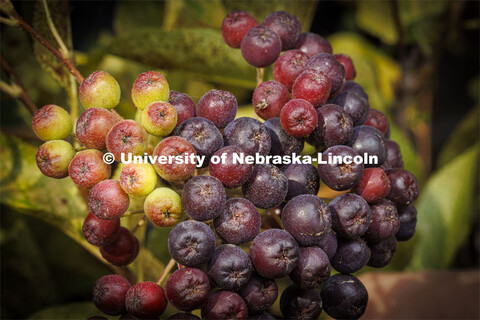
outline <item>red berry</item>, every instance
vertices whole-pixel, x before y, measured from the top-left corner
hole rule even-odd
[[[363,174],[356,187],[356,193],[361,196],[369,203],[374,203],[387,196],[390,192],[391,188],[389,179],[387,175],[383,169],[379,168],[366,168],[363,173]]]
[[[112,264],[120,267],[125,266],[129,264],[134,261],[137,256],[139,252],[139,243],[136,237],[127,229],[123,227],[120,227],[120,233],[117,239],[113,243],[100,247],[100,252],[103,258]]]
[[[385,136],[386,136],[388,131],[389,131],[389,123],[388,119],[385,114],[384,115],[381,111],[374,109],[369,109],[367,117],[364,124],[365,125],[371,126],[376,128]]]
[[[252,99],[253,104],[255,113],[265,120],[276,117],[279,117],[281,110],[285,104],[290,100],[290,93],[286,86],[276,81],[267,81],[260,84],[255,90]]]
[[[242,39],[249,30],[254,27],[258,25],[258,23],[252,15],[245,11],[240,10],[229,13],[224,19],[222,23],[221,29],[223,38],[226,44],[233,48],[240,48]]]
[[[316,126],[318,122],[318,118],[317,113],[315,109],[312,104],[305,100],[301,99],[293,99],[287,103],[284,107],[281,112],[280,117],[281,124],[284,130],[289,134],[294,137],[304,137],[312,133]]]
[[[353,80],[356,76],[356,71],[352,60],[348,55],[342,54],[335,54],[335,58],[344,66],[346,73],[346,80]]]
[[[299,38],[295,47],[300,50],[306,53],[310,58],[317,54],[321,53],[325,53],[332,54],[333,52],[331,44],[326,40],[322,37],[316,34],[309,32],[300,34]]]
[[[242,40],[241,47],[241,52],[244,59],[251,65],[258,68],[264,68],[274,63],[281,53],[282,47],[282,41],[276,32],[266,27],[260,25],[249,30]]]
[[[148,281],[139,283],[131,287],[126,294],[126,308],[129,314],[137,318],[146,319],[158,318],[165,310],[167,306],[167,300],[163,288],[159,285],[153,282]]]
[[[85,239],[91,244],[95,246],[102,246],[111,243],[117,239],[119,235],[120,231],[120,219],[108,220],[99,219],[91,213],[88,214],[83,224],[82,229]]]
[[[319,107],[324,104],[327,100],[330,94],[331,88],[331,81],[324,72],[311,69],[306,70],[299,75],[295,81],[292,88],[292,94],[295,99],[302,99],[306,100],[311,103],[315,107]]]
[[[125,306],[125,295],[130,288],[130,284],[127,279],[119,275],[106,275],[97,280],[93,288],[92,300],[96,307],[101,311],[109,315],[120,315],[124,313],[126,309]]]
[[[129,197],[121,187],[120,183],[116,180],[104,180],[93,187],[88,196],[88,203],[90,211],[98,218],[108,220],[120,218],[128,209],[130,202]]]
[[[277,60],[274,65],[273,74],[275,80],[283,84],[289,89],[291,89],[296,78],[300,75],[309,59],[309,56],[304,52],[300,50],[289,50],[282,54]]]

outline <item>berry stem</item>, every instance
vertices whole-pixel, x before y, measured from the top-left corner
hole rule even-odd
[[[0,22],[9,25],[15,25],[27,32],[49,50],[67,69],[75,78],[78,83],[83,83],[84,78],[69,58],[62,53],[62,49],[59,50],[56,48],[47,40],[27,23],[23,19],[11,5],[10,1],[8,1],[10,4],[8,12],[2,9],[9,17],[9,19],[1,19]]]
[[[146,219],[146,215],[143,215],[139,220],[132,230],[131,229],[131,233],[135,233],[139,228],[145,224]]]
[[[161,285],[163,281],[164,281],[171,270],[172,270],[176,263],[174,259],[172,257],[159,278],[157,282],[158,285]]]
[[[283,223],[279,216],[275,213],[275,210],[269,210],[269,213],[270,215],[275,221],[282,229],[284,228]]]
[[[255,69],[257,70],[257,76],[256,81],[257,79],[257,86],[261,84],[263,82],[264,74],[264,68],[259,68]]]
[[[15,84],[8,87],[15,87],[18,91],[17,95],[12,97],[20,99],[24,105],[28,108],[29,112],[33,115],[37,112],[38,108],[26,90],[21,81],[20,78],[13,69],[4,58],[3,55],[0,55],[0,60],[2,69],[13,78]],[[8,94],[2,86],[1,90]],[[5,83],[5,85],[9,85]]]

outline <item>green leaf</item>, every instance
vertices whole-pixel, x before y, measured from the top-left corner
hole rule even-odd
[[[361,1],[357,2],[355,14],[355,20],[358,26],[365,31],[381,39],[384,43],[392,45],[395,44],[398,38],[398,34],[395,27],[393,16],[393,3],[386,1],[374,0],[372,1]]]
[[[118,34],[123,34],[128,33],[138,28],[147,27],[161,27],[163,22],[161,18],[164,13],[165,1],[144,1],[140,2],[126,1],[120,1],[115,4],[113,22],[112,22],[114,31]]]
[[[87,319],[92,316],[101,315],[110,319],[114,319],[100,312],[93,304],[90,300],[87,302],[79,302],[61,305],[50,307],[37,312],[29,317],[29,319],[66,319],[64,320],[73,319]]]
[[[82,229],[83,221],[89,209],[83,200],[79,190],[68,177],[60,180],[50,178],[43,176],[36,166],[35,156],[37,148],[15,137],[0,133],[0,160],[0,191],[2,195],[0,202],[19,211],[43,220],[57,227],[96,257],[104,263],[108,264],[101,256],[97,247],[92,246],[84,239]],[[162,272],[164,265],[154,257],[150,251],[142,248],[137,259],[129,267],[137,274],[141,274],[145,279],[152,280],[156,279]],[[140,217],[136,215],[122,218],[122,226],[133,226]],[[127,276],[126,270],[108,265],[114,270]],[[137,201],[132,201],[131,206],[138,206]]]
[[[473,145],[478,141],[478,133],[480,129],[480,108],[477,106],[468,113],[450,136],[442,148],[437,161],[439,167],[445,165],[459,154]]]
[[[207,29],[184,29],[164,30],[157,28],[148,28],[135,31],[126,35],[121,36],[114,39],[107,50],[113,54],[149,65],[155,68],[188,72],[202,77],[210,81],[250,88],[255,88],[256,84],[255,68],[245,62],[239,50],[234,50],[225,44],[219,31]]]
[[[45,70],[52,75],[54,79],[58,81],[62,86],[68,89],[70,85],[70,73],[56,57],[38,41],[35,40],[33,44],[35,55],[43,68]],[[67,47],[69,51],[73,50],[71,34],[70,17],[70,10],[68,5],[68,1],[47,1],[49,11],[53,22],[61,38]],[[32,27],[55,47],[58,48],[58,44],[49,27],[46,15],[42,1],[37,1],[35,9]]]
[[[220,28],[223,20],[226,14],[227,14],[221,0],[197,0],[193,1],[183,0],[170,0],[165,2],[165,10],[163,27],[166,29],[182,28],[189,27],[203,27]]]
[[[447,268],[451,263],[457,250],[465,241],[470,231],[475,214],[476,184],[478,176],[478,165],[479,145],[476,144],[443,167],[431,177],[427,184],[421,191],[421,196],[416,205],[418,212],[417,234],[415,237],[418,242],[413,255],[409,268],[414,270]]]

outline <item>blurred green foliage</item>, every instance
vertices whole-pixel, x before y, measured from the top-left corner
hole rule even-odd
[[[134,118],[135,110],[129,96],[131,85],[139,73],[152,69],[165,73],[172,89],[188,93],[196,102],[208,89],[219,88],[234,92],[241,106],[237,116],[253,116],[251,94],[256,85],[254,68],[244,62],[239,51],[224,45],[219,28],[225,14],[233,10],[242,9],[249,11],[260,21],[273,10],[285,10],[299,16],[305,32],[311,28],[317,1],[206,1],[171,0],[160,2],[118,1],[112,17],[113,34],[102,30],[98,41],[89,52],[76,52],[76,61],[81,72],[86,75],[98,69],[106,70],[116,77],[122,87],[122,102],[117,109],[125,118]],[[13,279],[20,279],[32,284],[21,301],[16,296],[6,300],[10,304],[7,309],[2,305],[2,317],[25,317],[38,308],[71,301],[87,301],[92,282],[100,275],[111,271],[98,252],[83,239],[81,227],[87,208],[80,192],[69,179],[57,180],[43,177],[36,167],[35,154],[38,142],[32,143],[2,132],[0,136],[0,201],[3,209],[1,235],[2,257],[9,257],[2,264],[2,270],[14,273]],[[478,79],[472,86],[477,99],[477,105],[449,138],[438,158],[438,170],[430,178],[420,156],[419,147],[407,132],[391,120],[391,138],[400,144],[406,168],[418,177],[422,187],[421,196],[418,202],[418,232],[412,241],[401,243],[389,270],[416,269],[442,269],[450,266],[455,255],[469,234],[478,204],[478,142],[479,120]],[[353,57],[358,75],[356,79],[368,92],[371,106],[381,110],[392,118],[397,97],[395,89],[402,80],[402,66],[392,56],[390,48],[399,41],[398,22],[404,30],[404,40],[407,45],[417,45],[425,55],[431,54],[448,2],[400,1],[396,12],[391,1],[359,1],[355,3],[354,20],[357,30],[339,30],[328,37],[336,53],[346,53]],[[18,72],[32,98],[40,103],[56,103],[68,109],[78,103],[71,91],[71,77],[52,55],[36,42],[32,41],[18,29],[6,28],[2,33],[2,53]],[[140,228],[137,235],[146,244],[138,259],[129,267],[130,273],[145,280],[155,280],[161,273],[164,265],[169,259],[166,241],[170,228]],[[89,301],[50,307],[33,315],[32,319],[69,319],[86,318],[99,313]],[[49,6],[55,25],[68,47],[72,48],[68,3],[51,1]],[[39,1],[34,6],[32,25],[50,41],[55,42],[44,19],[43,7]],[[17,107],[7,111],[19,128],[29,126],[30,116],[18,102]],[[431,117],[415,109],[409,116],[408,124],[423,123]],[[131,227],[136,224],[138,216],[122,219],[122,224]],[[133,210],[141,203],[141,198],[131,202]],[[20,308],[27,301],[35,301],[30,308]],[[272,79],[271,68],[267,68],[265,78]],[[371,37],[378,39],[380,44],[373,42]],[[7,289],[15,285],[7,282]],[[400,17],[396,24],[394,14]],[[174,312],[169,306],[167,314]]]

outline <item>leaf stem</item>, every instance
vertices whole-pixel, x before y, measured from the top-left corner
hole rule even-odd
[[[160,286],[165,279],[171,270],[172,270],[176,263],[174,259],[172,257],[159,278],[157,282],[158,286],[159,284]]]
[[[32,115],[37,112],[38,108],[26,90],[21,81],[20,78],[13,69],[4,58],[3,55],[0,55],[0,60],[2,69],[4,69],[6,73],[12,77],[15,83],[14,85],[9,87],[15,87],[19,90],[18,95],[12,97],[20,99],[27,108]],[[8,93],[2,87],[2,91]],[[5,82],[4,84],[8,86]]]
[[[7,14],[9,15],[9,19],[1,18],[0,22],[9,25],[14,25],[12,21],[16,21],[19,25],[16,25],[28,33],[38,41],[52,53],[67,69],[75,78],[78,83],[83,83],[84,78],[69,58],[65,56],[61,51],[56,48],[47,40],[26,22],[22,18],[16,11],[13,7]]]
[[[50,29],[59,46],[60,46],[60,52],[62,52],[65,58],[70,58],[70,53],[68,49],[59,34],[51,17],[47,2],[46,0],[42,0],[46,16],[46,19]]]

